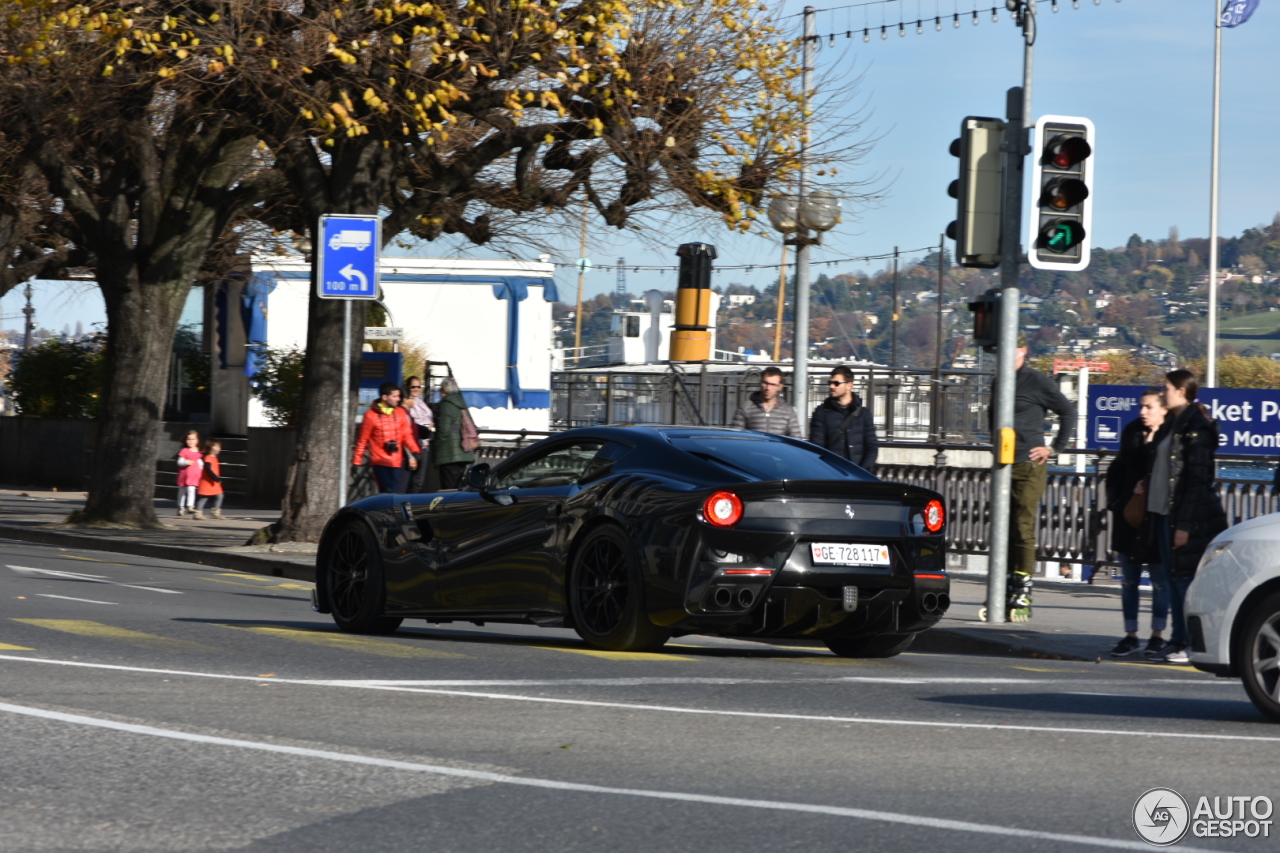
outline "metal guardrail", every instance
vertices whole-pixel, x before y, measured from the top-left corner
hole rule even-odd
[[[728,425],[739,405],[759,389],[760,375],[768,363],[749,363],[736,370],[706,370],[700,365],[673,366],[665,372],[578,369],[552,372],[551,427],[557,430],[613,423],[644,423]],[[959,370],[941,372],[854,366],[854,390],[873,412],[880,436],[885,441],[985,443],[989,437],[987,418],[991,372]],[[809,376],[809,399],[817,406],[828,394],[829,365],[812,370]],[[789,376],[791,366],[783,363],[782,368]]]

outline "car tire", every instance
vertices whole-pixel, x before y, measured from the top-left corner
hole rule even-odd
[[[1273,593],[1265,598],[1250,611],[1241,639],[1239,668],[1246,691],[1257,708],[1273,720],[1280,721],[1280,593]]]
[[[388,634],[396,632],[403,619],[383,616],[385,601],[385,584],[380,558],[371,533],[363,522],[352,521],[343,526],[334,536],[332,545],[325,553],[323,564],[324,578],[333,620],[339,629],[345,632],[367,634]]]
[[[636,550],[628,536],[617,526],[603,525],[589,531],[576,550],[570,576],[569,603],[575,629],[581,638],[590,645],[603,650],[631,652],[657,651],[671,635],[651,623],[645,611],[643,583]]]
[[[825,640],[826,645],[837,656],[851,658],[886,658],[896,656],[910,647],[916,635],[912,633],[904,634],[892,633],[861,637],[833,637]]]

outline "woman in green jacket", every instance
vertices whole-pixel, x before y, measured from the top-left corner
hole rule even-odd
[[[453,377],[443,379],[440,388],[442,398],[439,404],[436,419],[436,430],[432,450],[433,462],[438,469],[441,490],[457,489],[468,466],[475,462],[475,451],[463,451],[462,446],[463,416],[468,408],[464,397]]]

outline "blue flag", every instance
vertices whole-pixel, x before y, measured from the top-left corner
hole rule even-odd
[[[1258,5],[1259,0],[1227,0],[1221,15],[1220,21],[1221,27],[1233,28],[1248,21]]]

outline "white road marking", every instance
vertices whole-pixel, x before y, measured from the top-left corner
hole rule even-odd
[[[422,694],[636,711],[744,718],[930,728],[1092,735],[1239,742],[1280,743],[1280,737],[1157,731],[1136,731],[993,723],[977,723],[861,717],[851,717],[693,708],[621,702],[610,702],[500,693],[390,686],[335,680],[272,678],[272,684],[292,684],[302,686],[381,690]],[[106,670],[239,681],[262,681],[260,677],[195,672],[0,655],[0,660]]]
[[[108,605],[116,605],[116,602],[109,602],[85,599],[51,594],[35,594],[36,597],[42,597],[88,603]]]
[[[103,576],[27,567],[7,565],[8,568],[19,574],[27,575],[36,574],[65,578],[95,583],[114,585],[129,588],[169,594],[182,594],[181,592],[162,588],[130,584],[108,580]]]
[[[635,797],[777,811],[828,815],[925,828],[1110,848],[1146,851],[1151,848],[1142,842],[1072,834],[1048,832],[996,825],[875,810],[782,801],[763,800],[669,791],[612,787],[443,766],[238,739],[204,735],[16,705],[0,703],[1,712],[166,739],[407,771],[412,771],[479,781],[569,792]],[[1199,848],[1178,847],[1193,853],[1212,853]]]

